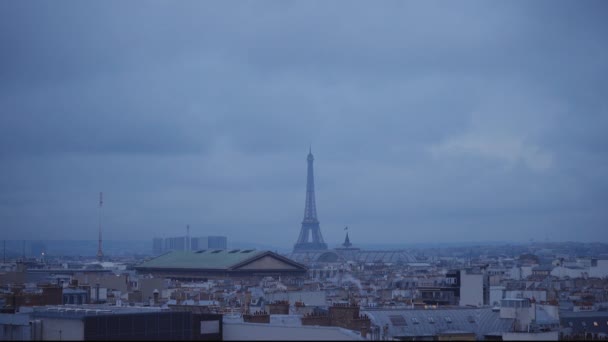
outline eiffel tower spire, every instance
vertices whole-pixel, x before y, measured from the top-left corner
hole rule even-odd
[[[310,147],[307,159],[308,168],[307,173],[306,198],[305,202],[304,217],[302,223],[300,234],[298,240],[294,246],[294,251],[311,250],[326,250],[327,246],[324,242],[323,238],[321,234],[319,222],[317,217],[314,186],[314,173],[313,166],[314,158],[311,151]],[[312,241],[309,241],[309,237],[311,234]]]

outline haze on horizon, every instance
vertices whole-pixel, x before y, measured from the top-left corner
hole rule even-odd
[[[0,239],[60,239],[93,240],[97,237],[98,193],[104,191],[103,223],[105,240],[138,240],[183,235],[188,223],[193,235],[227,235],[227,239],[292,247],[298,236],[304,208],[307,152],[310,144],[315,158],[316,202],[323,237],[330,247],[342,242],[346,225],[353,243],[413,243],[477,241],[608,241],[608,159],[608,43],[608,4],[603,1],[458,1],[374,2],[270,1],[240,2],[0,1]]]

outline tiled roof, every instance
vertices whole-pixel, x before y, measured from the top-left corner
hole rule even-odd
[[[368,315],[374,323],[382,327],[388,324],[390,336],[433,336],[455,331],[472,333],[476,333],[478,336],[499,334],[503,332],[510,331],[513,324],[513,319],[501,319],[499,312],[494,311],[490,308],[470,309],[434,309],[430,310],[414,309],[392,310],[366,310],[364,313]]]
[[[242,262],[268,252],[259,250],[215,250],[211,249],[192,252],[190,251],[175,251],[165,254],[159,256],[143,263],[137,266],[137,268],[168,268],[191,269],[219,269],[217,270],[227,269]]]

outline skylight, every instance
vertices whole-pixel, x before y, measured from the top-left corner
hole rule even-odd
[[[389,318],[393,326],[407,326],[407,322],[406,321],[402,315],[389,315]]]

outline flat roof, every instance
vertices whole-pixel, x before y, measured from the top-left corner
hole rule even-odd
[[[34,307],[32,312],[34,316],[41,317],[45,317],[75,319],[79,319],[86,316],[113,315],[120,314],[147,313],[161,312],[164,311],[169,312],[169,310],[163,310],[159,307],[117,306],[83,304],[81,305],[66,305],[48,306]]]

